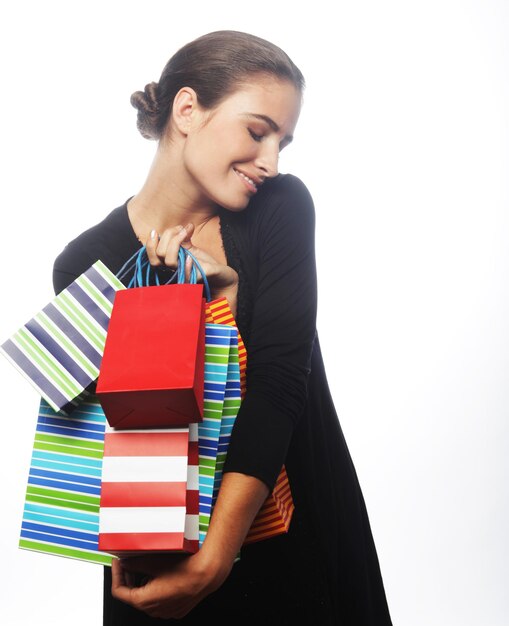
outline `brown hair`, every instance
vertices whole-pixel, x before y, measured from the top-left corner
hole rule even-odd
[[[200,37],[183,46],[173,55],[164,68],[158,83],[154,82],[147,84],[144,91],[137,91],[131,95],[131,103],[138,111],[137,125],[141,134],[148,139],[160,139],[171,114],[174,99],[178,91],[185,86],[195,89],[199,104],[206,109],[211,109],[234,92],[236,88],[250,76],[257,74],[263,74],[289,81],[302,93],[306,84],[302,73],[282,49],[263,39],[247,33],[229,30],[223,30],[210,33]]]

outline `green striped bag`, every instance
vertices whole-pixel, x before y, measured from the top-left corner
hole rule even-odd
[[[41,400],[26,492],[19,548],[107,565],[111,564],[112,556],[98,551],[99,509],[106,419],[96,396],[91,395],[68,416],[60,412],[54,412],[45,400]]]
[[[97,379],[102,358],[109,320],[116,291],[125,289],[124,285],[100,260],[86,271],[0,346],[0,351],[36,389],[54,411],[62,411],[69,415],[87,394],[86,388]]]

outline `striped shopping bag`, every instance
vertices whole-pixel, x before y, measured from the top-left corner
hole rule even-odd
[[[136,555],[152,552],[194,552],[198,550],[198,479],[197,429],[194,423],[192,428],[188,426],[165,429],[115,430],[108,426],[105,437],[99,521],[99,549],[119,556]]]
[[[200,546],[203,542],[209,526],[216,486],[217,466],[223,456],[225,424],[234,419],[231,396],[233,386],[240,390],[238,360],[237,337],[236,330],[230,326],[214,324],[206,324],[206,339],[204,397],[204,417],[202,422],[198,424],[199,456],[199,512]],[[240,392],[238,392],[238,403],[240,406]],[[235,363],[237,374],[235,378]]]
[[[111,555],[98,551],[99,509],[105,426],[106,422],[101,406],[95,397],[91,396],[76,408],[71,416],[53,410],[45,400],[41,400],[27,485],[19,543],[19,548],[107,565],[111,563]]]
[[[70,414],[86,394],[86,388],[98,378],[109,321],[116,292],[125,288],[121,281],[99,260],[86,271],[0,346],[0,351],[36,389],[54,411]]]
[[[246,376],[247,354],[245,346],[241,336],[237,329],[236,323],[236,322],[226,298],[223,297],[218,299],[211,301],[206,304],[206,316],[205,321],[209,323],[226,325],[234,328],[237,330],[238,346],[238,361],[240,369],[240,378],[241,392],[242,398],[245,394],[246,386]]]
[[[239,363],[239,347],[238,334],[235,328],[229,327],[231,331],[230,342],[230,351],[224,401],[216,463],[214,478],[214,484],[213,503],[215,503],[222,478],[224,464],[226,459],[227,451],[234,423],[241,404],[241,373]]]

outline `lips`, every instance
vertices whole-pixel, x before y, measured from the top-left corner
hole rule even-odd
[[[246,174],[246,173],[234,168],[235,173],[238,175],[247,182],[255,189],[263,183],[263,180],[257,177],[251,177]]]

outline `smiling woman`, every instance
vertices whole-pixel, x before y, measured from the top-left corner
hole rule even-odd
[[[69,243],[54,263],[54,287],[58,293],[99,258],[115,273],[144,243],[155,272],[176,269],[180,246],[188,248],[200,262],[208,278],[213,297],[227,297],[248,352],[247,389],[231,437],[222,483],[204,544],[198,552],[186,557],[165,555],[115,562],[105,571],[104,624],[119,626],[162,623],[154,618],[179,618],[182,624],[200,624],[213,617],[225,624],[329,625],[386,626],[391,624],[379,565],[363,498],[328,388],[316,330],[317,291],[314,242],[315,215],[312,197],[303,182],[294,176],[278,174],[278,152],[291,142],[300,112],[304,80],[298,68],[280,48],[251,34],[220,30],[188,43],[170,59],[159,80],[131,96],[138,113],[138,127],[143,136],[158,141],[153,163],[142,189],[100,222]],[[244,541],[254,519],[285,465],[296,509],[288,533],[244,546]]]
[[[192,189],[191,193],[202,207],[208,205],[213,209],[218,205],[231,210],[241,210],[245,208],[251,196],[266,179],[274,177],[277,173],[278,156],[282,147],[288,143],[299,118],[301,96],[297,88],[288,81],[260,74],[253,77],[250,84],[241,84],[236,91],[211,110],[201,108],[197,93],[186,87],[181,89],[175,98],[173,109],[175,123],[171,128],[187,133],[187,140],[182,159],[178,161],[178,166],[182,168]],[[174,135],[170,130],[167,148],[174,155]],[[271,114],[248,114],[248,110],[265,111]],[[199,199],[195,196],[197,188],[204,193]],[[239,176],[242,182],[240,188],[238,184]]]

